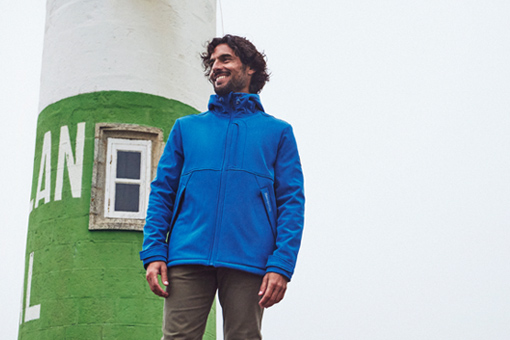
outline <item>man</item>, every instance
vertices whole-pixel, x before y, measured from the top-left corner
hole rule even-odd
[[[159,163],[157,175],[152,184],[144,235],[144,244],[140,256],[147,270],[146,277],[152,292],[165,298],[163,339],[202,339],[208,314],[216,292],[223,309],[225,340],[261,339],[260,330],[263,310],[282,300],[293,273],[302,235],[304,212],[303,178],[296,144],[290,124],[264,113],[258,94],[268,80],[265,58],[246,38],[227,35],[211,40],[202,56],[205,71],[216,92],[209,100],[209,111],[178,119],[174,125]],[[158,284],[159,275],[167,290]]]

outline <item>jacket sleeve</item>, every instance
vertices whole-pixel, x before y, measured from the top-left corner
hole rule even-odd
[[[290,280],[294,271],[301,240],[304,224],[304,205],[305,201],[304,192],[304,183],[301,165],[295,138],[291,127],[289,125],[283,132],[279,145],[275,166],[275,180],[274,185],[277,210],[277,228],[276,249],[269,258],[266,267],[266,272],[276,272],[285,276]]]
[[[177,120],[173,127],[158,165],[156,177],[152,183],[144,229],[144,234],[143,247],[140,253],[140,258],[146,268],[150,262],[159,261],[166,261],[168,252],[167,236],[170,231],[170,223],[172,218],[176,193],[178,189],[184,158],[180,129],[179,120]]]

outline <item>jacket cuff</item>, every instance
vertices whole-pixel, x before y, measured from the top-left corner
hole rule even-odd
[[[153,256],[148,258],[147,258],[143,260],[143,264],[145,269],[147,269],[147,266],[151,263],[157,261],[162,261],[166,263],[166,257],[158,256]]]
[[[281,274],[285,276],[290,280],[292,277],[294,270],[294,266],[289,263],[286,261],[276,256],[272,255],[270,255],[266,265],[266,272],[275,272]]]
[[[267,273],[272,272],[277,273],[286,277],[290,283],[292,277],[292,273],[289,272],[281,269],[282,268],[274,267],[267,267],[266,272]]]
[[[155,246],[157,247],[153,247],[140,251],[140,260],[144,261],[149,258],[154,257],[162,257],[166,260],[168,252],[168,251],[167,247],[163,246]]]

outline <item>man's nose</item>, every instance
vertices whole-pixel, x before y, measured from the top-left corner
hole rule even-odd
[[[220,69],[221,64],[217,61],[219,60],[215,60],[212,65],[211,69],[214,74],[214,71]]]

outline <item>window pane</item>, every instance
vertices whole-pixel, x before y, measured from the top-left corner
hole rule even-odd
[[[117,183],[115,187],[116,187],[115,196],[115,211],[138,212],[139,208],[139,199],[140,185],[136,184],[125,184]]]
[[[117,151],[117,178],[136,179],[140,179],[141,156],[141,152],[127,151]]]

